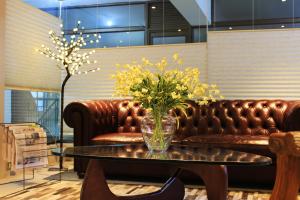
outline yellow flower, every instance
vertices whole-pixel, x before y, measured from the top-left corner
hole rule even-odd
[[[173,56],[173,60],[176,61],[177,61],[179,57],[178,53],[175,53]]]
[[[199,99],[198,104],[202,105],[212,101],[213,102],[220,98],[224,98],[220,93],[217,85],[213,84],[211,85],[201,82],[200,77],[200,72],[198,67],[188,67],[183,70],[177,70],[175,64],[182,65],[183,61],[179,58],[178,54],[174,54],[173,57],[175,66],[171,66],[176,69],[167,70],[168,64],[166,57],[154,65],[147,59],[143,57],[141,63],[134,63],[121,65],[119,64],[115,65],[120,68],[112,77],[115,81],[115,96],[127,97],[132,96],[134,100],[142,103],[147,108],[156,108],[158,105],[152,105],[154,96],[164,108],[165,107],[169,108],[168,105],[164,105],[166,101],[170,103],[172,108],[183,104],[186,99]],[[175,91],[170,91],[169,88],[175,88]],[[171,97],[170,102],[166,99]],[[151,96],[148,94],[151,93]]]
[[[132,94],[137,97],[139,97],[143,95],[138,91],[136,91]]]
[[[189,100],[190,99],[194,98],[194,95],[190,93],[188,95]]]
[[[150,96],[147,97],[148,102],[150,102],[152,99],[152,97]]]
[[[176,99],[177,97],[176,92],[172,92],[171,95],[173,99]]]

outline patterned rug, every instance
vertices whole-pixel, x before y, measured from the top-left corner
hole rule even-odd
[[[80,195],[81,181],[48,181],[48,182],[28,189],[2,198],[4,200],[54,200],[75,200],[79,199]],[[111,190],[117,195],[123,195],[121,196],[130,195],[134,195],[146,193],[153,192],[159,189],[159,186],[147,185],[127,184],[113,183],[109,184]],[[254,191],[245,191],[231,190],[228,194],[228,200],[268,200],[270,196],[270,191],[260,191],[262,192]],[[187,188],[186,193],[185,200],[207,200],[205,189],[193,188]],[[300,200],[300,195],[297,199]]]

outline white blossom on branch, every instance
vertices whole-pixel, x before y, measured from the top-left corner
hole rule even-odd
[[[54,46],[52,49],[41,44],[41,48],[36,50],[41,54],[57,62],[57,67],[62,70],[66,70],[68,76],[83,74],[86,74],[90,72],[94,72],[100,70],[100,68],[90,69],[92,70],[81,71],[82,66],[85,65],[95,64],[98,62],[95,60],[90,60],[90,56],[94,54],[95,50],[89,52],[83,53],[79,53],[82,47],[86,46],[89,42],[91,44],[100,42],[101,36],[100,34],[93,34],[91,37],[89,34],[85,35],[83,33],[84,28],[80,26],[81,22],[78,21],[77,25],[72,31],[69,42],[66,38],[64,31],[58,34],[53,31],[49,31],[49,36]],[[60,26],[63,27],[63,25]]]

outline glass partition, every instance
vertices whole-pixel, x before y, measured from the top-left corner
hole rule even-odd
[[[74,8],[64,9],[62,16],[63,21],[65,30],[72,30],[76,26],[78,21],[81,21],[85,28],[86,29],[106,29],[126,27],[140,27],[144,28],[146,23],[145,16],[145,4],[138,4],[136,5],[109,6],[101,7],[90,7]]]
[[[239,0],[213,0],[213,25],[210,30],[238,30],[261,29],[272,29],[293,28],[299,27],[300,7],[300,1],[296,0],[245,0],[241,1]]]

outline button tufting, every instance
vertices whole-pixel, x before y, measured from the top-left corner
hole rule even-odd
[[[235,107],[240,108],[241,106],[241,104],[240,103],[236,103],[235,106]]]
[[[282,108],[283,107],[282,103],[277,103],[276,106],[278,108]]]
[[[255,113],[255,117],[260,117],[261,116],[261,112],[260,111],[256,111]]]
[[[244,117],[248,116],[247,115],[247,110],[242,110],[241,112],[241,116]]]
[[[267,108],[268,107],[266,103],[265,102],[262,106],[264,107],[262,108]]]

